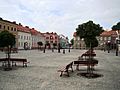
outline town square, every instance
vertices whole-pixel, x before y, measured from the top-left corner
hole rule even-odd
[[[59,75],[60,75],[60,72],[57,72],[59,69],[67,64],[72,61],[78,60],[78,58],[82,53],[86,51],[87,50],[73,49],[72,49],[70,53],[69,53],[67,49],[64,51],[67,53],[63,54],[62,51],[60,54],[56,49],[53,53],[52,50],[46,50],[46,52],[35,50],[22,50],[17,52],[19,53],[12,53],[11,56],[13,58],[26,58],[29,62],[27,67],[23,67],[22,64],[23,63],[19,63],[10,71],[4,71],[3,68],[0,67],[0,90],[119,90],[120,88],[119,83],[120,85],[120,74],[119,76],[120,70],[119,59],[120,57],[116,56],[115,53],[110,53],[99,50],[95,50],[96,55],[97,54],[95,58],[99,61],[98,65],[95,66],[95,69],[93,73],[96,73],[102,76],[95,78],[87,78],[79,75],[80,72],[86,72],[86,66],[80,66],[80,71],[76,70],[75,66],[73,66],[73,72],[70,72],[70,77],[68,77],[65,75],[64,74],[61,78]],[[1,58],[5,57],[5,54],[2,52],[0,52],[0,56]]]
[[[120,9],[119,11],[120,5],[119,6],[120,0],[14,0],[1,0],[0,5],[0,90],[120,90]]]

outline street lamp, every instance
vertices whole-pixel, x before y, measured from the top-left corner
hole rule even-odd
[[[116,38],[116,56],[118,56],[118,38]]]
[[[110,42],[109,40],[107,44],[108,48],[108,53],[110,53]]]

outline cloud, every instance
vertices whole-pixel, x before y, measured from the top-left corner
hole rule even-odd
[[[69,38],[72,38],[72,35],[75,30],[76,29],[78,24],[81,24],[90,20],[92,20],[97,24],[99,24],[105,28],[111,28],[113,24],[117,23],[119,21],[120,17],[120,9],[119,11],[120,5],[119,7],[120,0],[15,0],[17,1],[11,0],[1,0],[0,7],[1,18],[6,19],[13,21],[17,20],[15,21],[22,23],[23,25],[27,25],[31,27],[33,27],[41,31],[42,32],[46,32],[48,31],[53,32],[51,31],[56,32],[59,34],[63,34],[67,36],[69,36]]]

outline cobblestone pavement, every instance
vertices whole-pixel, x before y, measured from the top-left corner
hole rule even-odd
[[[62,76],[64,77],[59,77],[59,75],[60,73],[56,71],[62,66],[63,66],[72,61],[77,60],[80,55],[86,51],[84,50],[74,50],[74,49],[69,53],[67,49],[65,54],[63,54],[61,50],[61,53],[57,53],[57,51],[53,52],[49,50],[46,51],[46,53],[41,52],[43,51],[34,50],[30,50],[26,51],[22,50],[17,53],[18,54],[14,53],[10,56],[13,57],[22,58],[26,58],[30,63],[29,62],[28,67],[22,67],[22,63],[18,63],[20,64],[16,67],[13,67],[13,70],[9,71],[6,71],[2,70],[0,62],[0,90],[120,90],[120,57],[113,55],[113,54],[102,51],[97,50],[95,51],[97,55],[95,58],[99,61],[99,63],[95,68],[94,74],[95,73],[102,75],[102,77],[89,79],[81,76],[77,75],[78,73],[86,70],[86,67],[81,66],[80,71],[75,70],[75,67],[73,73],[70,73],[70,77]],[[3,57],[5,57],[5,54],[1,52],[0,53],[0,58]]]

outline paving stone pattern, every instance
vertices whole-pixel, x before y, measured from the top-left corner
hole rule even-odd
[[[21,63],[19,63],[17,67],[13,67],[13,70],[9,71],[3,71],[3,70],[0,62],[0,90],[120,90],[120,57],[118,56],[113,55],[113,54],[98,50],[95,51],[97,55],[95,58],[99,61],[99,63],[95,68],[94,74],[95,73],[100,74],[103,76],[102,77],[91,79],[86,78],[78,75],[78,73],[87,71],[86,70],[86,67],[81,66],[80,71],[75,70],[75,66],[74,68],[74,72],[72,73],[70,73],[70,77],[67,77],[63,75],[63,77],[59,77],[60,72],[57,72],[57,71],[60,67],[64,66],[70,62],[78,59],[78,55],[79,56],[86,51],[84,50],[74,50],[74,49],[69,53],[67,49],[64,55],[61,50],[61,53],[57,53],[57,51],[53,52],[51,50],[47,50],[44,54],[43,51],[33,50],[28,50],[26,51],[22,50],[17,53],[15,53],[11,54],[11,57],[24,58],[25,58],[30,62],[28,65],[28,67],[25,67],[23,68]],[[2,52],[0,52],[0,58],[5,57],[5,54]]]

